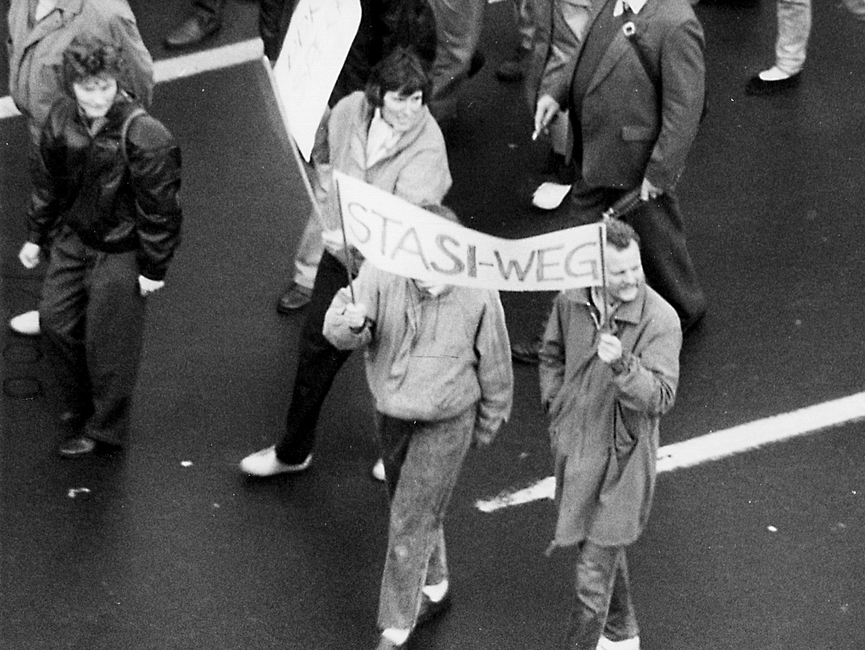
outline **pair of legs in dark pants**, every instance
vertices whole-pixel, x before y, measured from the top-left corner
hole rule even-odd
[[[602,634],[612,641],[621,641],[638,636],[639,630],[631,598],[624,547],[604,547],[585,540],[580,548],[576,567],[575,592],[575,602],[571,617],[566,646],[570,650],[595,650]]]
[[[121,446],[129,429],[131,404],[141,353],[145,323],[145,300],[140,294],[138,282],[139,271],[135,252],[108,254],[88,247],[67,227],[56,236],[50,251],[50,261],[43,285],[39,309],[45,356],[54,374],[65,419],[76,428],[83,425],[83,433],[95,440]]]
[[[677,198],[671,193],[665,193],[654,199],[644,203],[621,219],[632,226],[639,236],[643,267],[648,284],[653,288],[675,308],[682,322],[683,330],[695,325],[706,313],[706,299],[698,281],[687,247],[683,222]],[[628,192],[624,189],[587,187],[583,181],[578,179],[572,186],[569,210],[575,225],[582,225],[598,221],[604,211]]]
[[[286,432],[276,447],[277,458],[284,463],[301,464],[312,451],[315,443],[315,431],[323,403],[339,370],[351,355],[351,351],[338,350],[322,334],[325,314],[337,292],[348,285],[346,266],[330,252],[325,251],[320,261],[305,319],[300,335],[297,368],[291,400],[286,418]]]
[[[378,623],[381,630],[391,628],[407,630],[413,629],[421,603],[424,584],[437,585],[448,578],[443,523],[444,516],[460,470],[472,439],[476,417],[476,408],[471,408],[456,417],[436,422],[406,421],[377,413],[377,426],[385,469],[386,483],[390,499],[390,517],[388,545],[380,596]]]

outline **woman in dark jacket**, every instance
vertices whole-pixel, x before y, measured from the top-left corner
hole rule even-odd
[[[121,446],[129,427],[131,397],[137,374],[145,321],[145,297],[163,286],[166,270],[180,239],[182,215],[179,201],[181,154],[170,133],[117,87],[125,72],[118,47],[94,37],[76,37],[63,54],[63,72],[68,94],[53,106],[42,131],[28,218],[29,235],[18,256],[27,269],[38,265],[43,247],[50,246],[50,256],[39,307],[46,357],[55,375],[61,406],[61,428],[66,435],[58,450],[63,457],[77,457],[93,451],[98,444]]]

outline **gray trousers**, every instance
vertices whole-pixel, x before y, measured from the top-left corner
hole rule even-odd
[[[388,546],[380,594],[378,624],[380,628],[413,629],[421,602],[422,589],[425,584],[434,585],[448,579],[443,523],[444,515],[462,464],[472,440],[477,410],[472,408],[447,421],[425,422],[400,420],[378,413],[377,426],[385,469],[387,487],[390,498],[390,518]]]
[[[138,283],[139,271],[135,252],[109,254],[87,247],[74,232],[64,227],[52,243],[49,266],[43,284],[39,308],[44,350],[58,387],[61,410],[84,424],[83,432],[93,439],[120,446],[126,437],[130,423],[131,401],[141,354],[145,321],[145,300],[140,294]]]

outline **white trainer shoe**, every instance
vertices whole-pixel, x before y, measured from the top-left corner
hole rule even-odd
[[[620,641],[613,641],[603,636],[602,635],[595,650],[640,650],[640,643],[639,636],[634,637]]]
[[[312,465],[312,453],[309,454],[304,461],[298,464],[290,464],[284,463],[277,458],[275,448],[275,444],[252,454],[244,458],[240,463],[240,469],[245,473],[253,476],[266,477],[287,473],[298,473],[306,470]]]
[[[383,482],[385,481],[385,471],[383,461],[380,457],[376,462],[371,471],[371,475],[375,480]]]
[[[21,314],[12,318],[9,322],[9,327],[15,332],[22,335],[35,336],[41,334],[39,315],[38,310],[33,310]]]

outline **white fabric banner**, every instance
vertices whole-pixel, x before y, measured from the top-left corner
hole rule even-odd
[[[325,110],[329,98],[359,26],[361,15],[360,0],[299,0],[290,21],[288,31],[278,58],[273,67],[271,78],[277,98],[289,131],[305,159],[309,161],[315,138],[315,134]]]
[[[572,288],[602,285],[601,246],[605,236],[604,223],[592,224],[517,240],[502,239],[466,228],[356,179],[334,171],[347,242],[361,252],[368,262],[381,269],[404,277],[469,287],[495,289],[506,291],[555,291]]]

